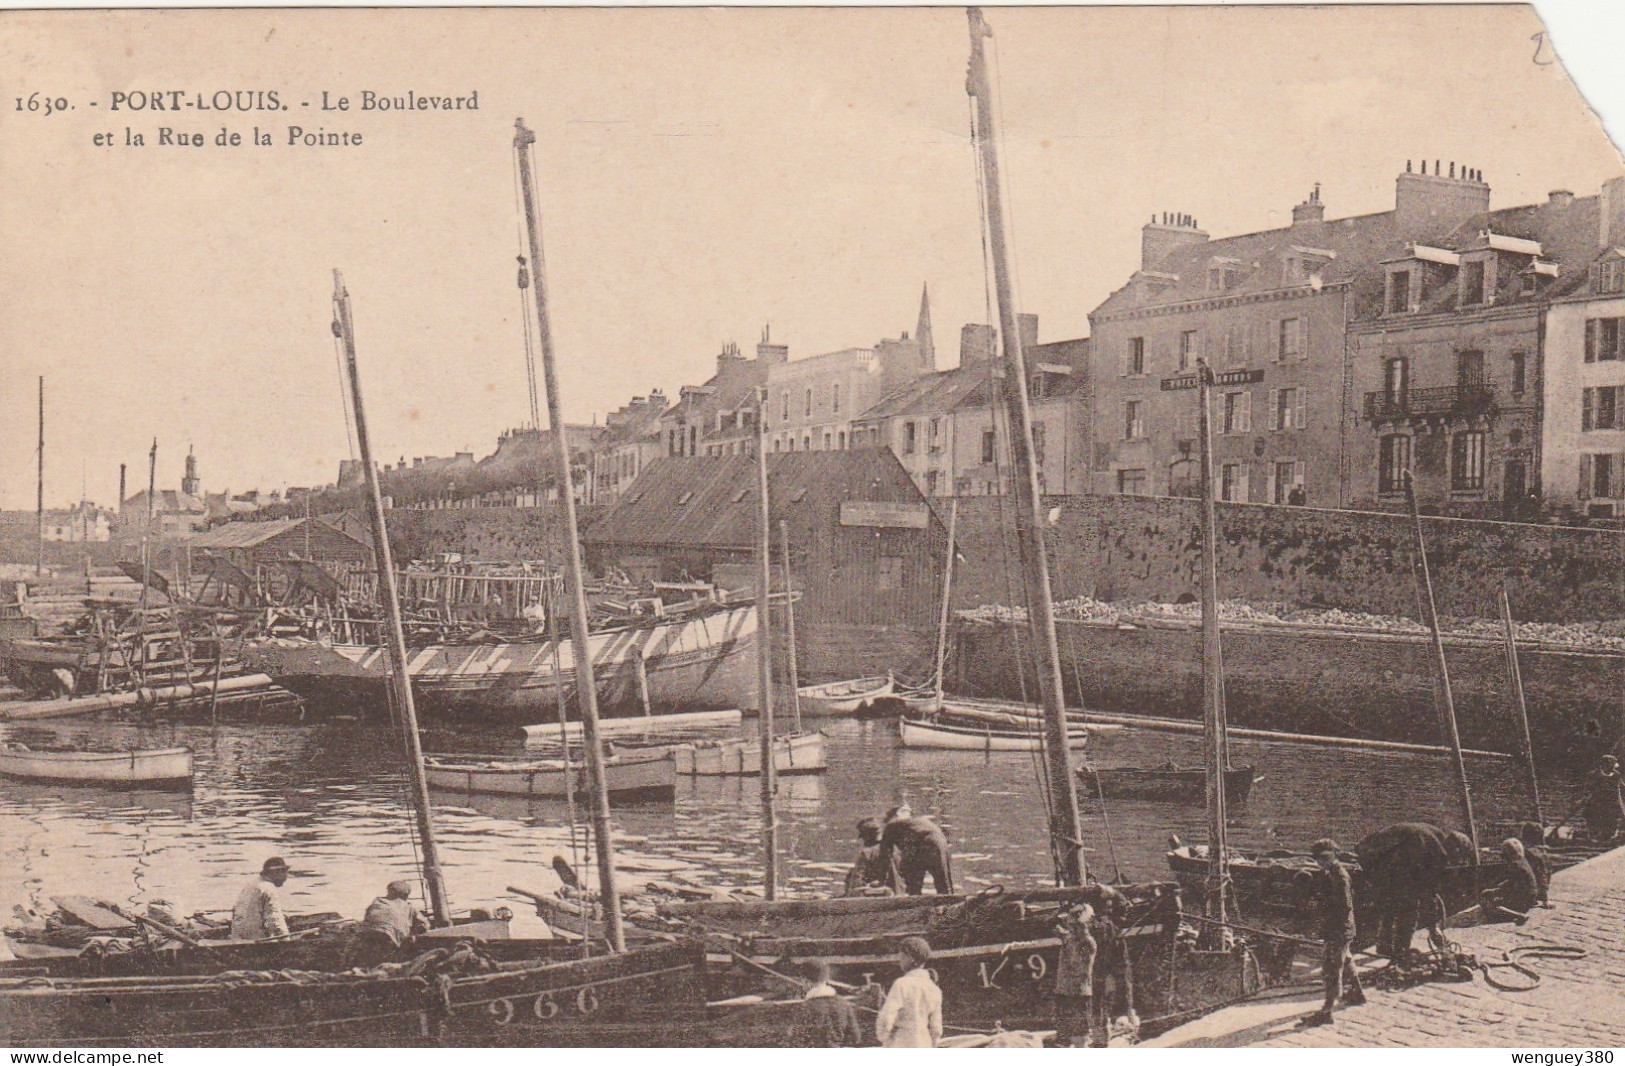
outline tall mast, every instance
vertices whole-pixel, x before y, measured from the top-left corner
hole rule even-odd
[[[944,673],[946,653],[946,645],[951,599],[952,582],[956,550],[957,512],[958,497],[951,497],[947,547],[935,663],[935,694],[940,708],[944,692]]]
[[[1221,933],[1227,922],[1227,899],[1229,892],[1226,803],[1224,773],[1228,766],[1221,633],[1218,612],[1217,581],[1216,521],[1211,433],[1211,391],[1214,375],[1205,360],[1198,360],[1198,376],[1202,552],[1200,583],[1203,643],[1204,721],[1204,751],[1206,767],[1206,802],[1209,821],[1208,873],[1205,894],[1207,915],[1217,924],[1205,927],[1209,936]]]
[[[968,8],[971,53],[966,91],[976,100],[976,133],[986,194],[986,213],[1005,362],[1003,382],[1004,404],[1009,421],[1012,458],[1015,469],[1016,520],[1033,641],[1039,652],[1038,676],[1045,716],[1045,753],[1049,779],[1052,847],[1056,860],[1058,881],[1063,885],[1081,885],[1084,879],[1080,818],[1068,742],[1058,642],[1054,620],[1042,508],[1031,430],[1026,368],[1015,311],[1004,225],[996,145],[997,141],[992,92],[987,73],[983,41],[992,35],[978,8]]]
[[[149,489],[146,502],[146,513],[141,545],[142,586],[139,599],[139,607],[144,611],[147,602],[150,579],[150,541],[155,512],[155,477],[157,442],[155,437],[149,455]]]
[[[1436,709],[1440,718],[1440,728],[1450,748],[1458,785],[1458,797],[1467,831],[1472,840],[1475,871],[1479,865],[1478,834],[1454,706],[1452,689],[1426,552],[1425,538],[1414,489],[1414,479],[1407,473],[1405,480],[1406,496],[1412,520],[1416,543],[1416,557],[1415,568],[1420,577],[1422,603],[1431,634],[1436,673],[1437,695]]]
[[[544,374],[550,433],[564,514],[566,569],[573,657],[591,799],[592,828],[599,875],[599,888],[611,949],[625,951],[620,899],[615,877],[603,753],[600,739],[595,679],[589,637],[589,625],[566,429],[563,419],[547,301],[547,287],[529,149],[536,136],[516,118],[515,150],[517,154],[532,273],[531,281]]]
[[[38,385],[39,399],[38,432],[37,521],[37,545],[36,576],[43,575],[44,547],[44,517],[43,494],[44,450],[44,417],[45,413],[44,392],[44,376],[40,375]]]
[[[755,451],[758,492],[758,594],[757,642],[759,679],[759,733],[761,768],[760,776],[764,855],[764,899],[776,900],[778,873],[778,837],[775,804],[776,778],[774,753],[774,713],[772,683],[771,636],[769,601],[771,590],[770,520],[765,440],[766,391],[763,387],[757,409]]]
[[[450,924],[445,885],[435,840],[413,694],[407,667],[406,649],[378,473],[372,457],[358,369],[349,298],[339,271],[334,269],[335,330],[342,344],[352,405],[355,432],[366,481],[379,594],[386,614],[385,630],[395,698],[392,703],[403,739],[412,800],[422,851],[422,871],[427,888],[432,921],[437,927]]]
[[[1509,578],[1504,572],[1499,597],[1503,627],[1509,686],[1518,716],[1526,775],[1536,821],[1541,825],[1545,824],[1522,681],[1516,645],[1516,631],[1509,600]]]

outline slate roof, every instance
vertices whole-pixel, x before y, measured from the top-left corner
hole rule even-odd
[[[283,534],[299,528],[302,524],[313,519],[297,518],[285,518],[258,522],[248,521],[225,523],[193,537],[188,541],[189,547],[211,549],[241,549],[255,547]],[[346,531],[323,523],[323,528],[353,540],[363,543]]]
[[[758,537],[757,467],[754,455],[713,457],[663,457],[646,468],[607,513],[582,534],[584,543],[595,545],[752,549]],[[770,514],[774,523],[805,507],[838,508],[839,501],[921,502],[925,501],[889,448],[871,448],[842,451],[811,451],[768,454]]]

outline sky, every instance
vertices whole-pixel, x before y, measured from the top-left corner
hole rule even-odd
[[[522,235],[511,144],[516,116],[534,129],[547,278],[566,420],[589,422],[642,393],[705,381],[726,341],[750,351],[766,325],[795,359],[912,331],[922,286],[929,283],[940,366],[953,364],[960,324],[989,319],[964,78],[968,38],[961,8],[8,12],[0,15],[0,53],[10,57],[0,111],[0,508],[32,509],[35,497],[36,377],[46,376],[46,506],[116,501],[119,463],[129,464],[129,492],[145,487],[147,449],[158,438],[158,487],[177,487],[189,447],[208,492],[330,483],[350,450],[331,323],[332,269],[345,272],[375,452],[381,460],[493,450],[498,433],[528,420],[521,296],[514,282]],[[1543,25],[1526,6],[989,9],[1003,164],[1021,309],[1039,315],[1041,341],[1086,335],[1089,313],[1138,266],[1140,225],[1160,211],[1191,213],[1214,237],[1282,225],[1317,181],[1330,218],[1389,209],[1406,159],[1440,159],[1482,169],[1497,207],[1543,200],[1552,188],[1590,194],[1623,167],[1565,70],[1532,37]],[[115,92],[275,92],[286,112],[111,111]],[[477,111],[361,112],[361,93],[478,96]],[[290,127],[362,134],[360,147],[287,145]],[[270,132],[273,146],[214,147],[220,127]],[[206,135],[203,148],[157,145],[158,127]],[[32,91],[73,105],[61,114],[16,108]],[[322,93],[351,99],[351,111],[320,111]],[[126,126],[148,144],[124,147]]]

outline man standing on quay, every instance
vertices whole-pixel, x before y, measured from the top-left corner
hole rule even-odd
[[[1356,931],[1352,885],[1349,873],[1338,859],[1336,844],[1327,838],[1312,844],[1311,853],[1322,871],[1319,893],[1322,926],[1325,997],[1321,1010],[1305,1019],[1304,1024],[1312,1026],[1331,1024],[1333,1011],[1340,997],[1349,1005],[1364,1004],[1365,996],[1351,957],[1351,950]]]

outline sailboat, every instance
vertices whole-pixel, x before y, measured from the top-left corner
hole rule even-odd
[[[6,1043],[24,1046],[297,1046],[442,1044],[488,1046],[676,1044],[703,1042],[706,1032],[704,948],[689,940],[625,952],[609,841],[608,802],[592,684],[579,690],[610,955],[574,959],[575,947],[563,941],[463,940],[448,917],[447,896],[436,844],[379,484],[366,431],[348,294],[335,270],[335,332],[343,342],[368,490],[381,594],[387,618],[394,701],[434,928],[412,948],[418,955],[368,970],[348,970],[331,942],[252,943],[207,949],[181,932],[182,948],[163,958],[142,951],[116,959],[111,977],[104,960],[83,955],[0,970],[0,1016],[6,1020]],[[541,265],[528,148],[535,138],[520,122],[515,140],[524,185],[526,217],[534,262]],[[585,635],[586,615],[572,506],[568,508],[572,626],[578,637]],[[559,405],[542,286],[538,283],[537,312],[543,332],[550,416],[559,425]],[[558,434],[561,475],[568,479],[568,458]],[[145,917],[137,920],[169,934],[179,932]]]

